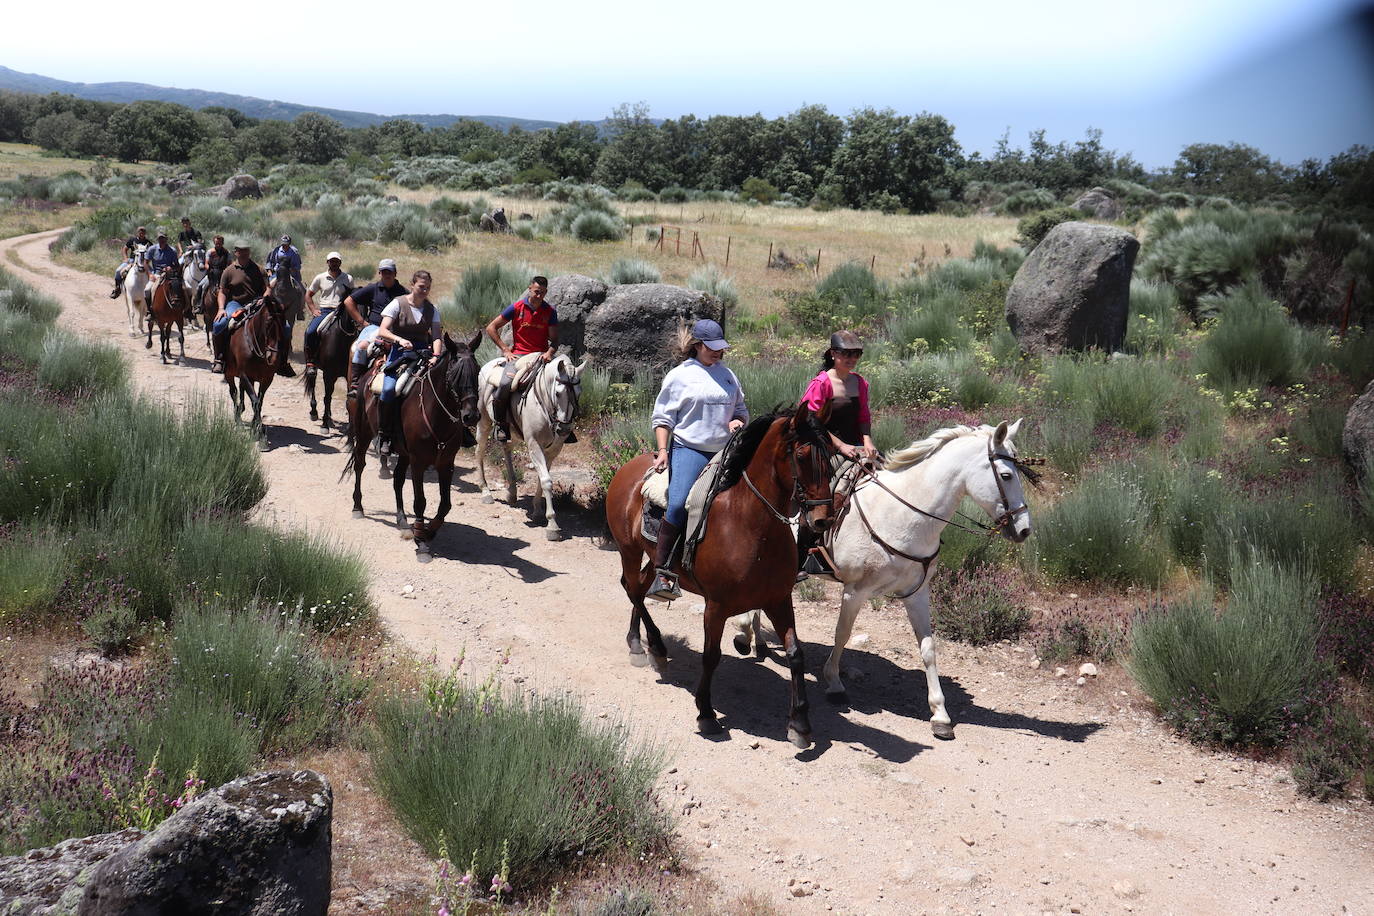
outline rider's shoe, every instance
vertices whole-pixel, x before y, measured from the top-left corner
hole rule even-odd
[[[392,445],[390,437],[378,434],[378,449],[381,458],[385,459],[391,455]]]
[[[109,295],[110,300],[117,299],[122,293],[122,287],[116,286]]]
[[[664,601],[672,601],[682,597],[682,593],[675,575],[664,569],[658,569],[653,582],[645,597],[655,600]]]
[[[497,442],[510,442],[510,433],[507,425],[498,423],[496,426],[495,437]]]
[[[831,581],[839,581],[835,571],[819,548],[813,548],[808,554],[798,578],[799,582],[802,575],[813,576]]]
[[[564,441],[565,444],[572,444],[578,442],[578,439],[573,431],[570,430],[567,436]]]
[[[810,574],[803,569],[796,574],[795,583],[800,583],[806,581],[810,578]]]
[[[210,372],[217,374],[223,374],[224,371],[222,359],[215,359],[210,366]]]
[[[288,363],[284,363],[276,369],[276,374],[283,377],[295,377],[297,374],[292,366]]]

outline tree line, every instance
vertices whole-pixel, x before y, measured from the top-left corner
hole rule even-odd
[[[782,117],[724,115],[654,120],[644,104],[617,106],[603,128],[573,121],[548,130],[498,129],[472,119],[430,130],[404,118],[361,128],[347,128],[329,117],[308,111],[291,122],[253,119],[234,109],[214,106],[198,110],[167,102],[108,103],[56,93],[45,95],[0,91],[0,141],[29,142],[58,153],[123,160],[151,160],[188,167],[202,183],[218,181],[238,170],[262,171],[279,162],[322,164],[338,158],[448,156],[475,163],[503,160],[514,166],[517,183],[534,184],[557,179],[596,183],[612,188],[729,190],[766,203],[785,195],[798,203],[915,212],[961,209],[978,183],[1046,189],[1060,196],[1112,181],[1136,183],[1156,191],[1228,198],[1237,204],[1282,201],[1295,205],[1321,204],[1346,209],[1374,199],[1374,151],[1358,145],[1324,162],[1313,159],[1290,167],[1245,144],[1196,143],[1183,148],[1172,166],[1148,171],[1130,155],[1105,148],[1100,131],[1090,128],[1078,142],[1050,142],[1043,130],[1031,132],[1023,149],[1004,135],[990,156],[965,152],[955,138],[955,126],[939,114],[902,115],[890,109],[862,108],[843,117],[811,104]]]

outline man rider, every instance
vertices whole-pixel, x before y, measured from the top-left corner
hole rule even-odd
[[[307,378],[314,371],[318,345],[318,329],[325,318],[334,311],[353,289],[353,278],[341,269],[341,255],[337,252],[330,252],[327,257],[327,270],[317,275],[306,290],[306,302],[312,318],[304,334],[304,348]],[[317,303],[316,294],[320,297]]]
[[[548,363],[556,354],[558,338],[558,317],[555,309],[545,301],[548,287],[548,280],[542,276],[534,276],[524,296],[505,309],[486,326],[486,333],[502,352],[506,361],[493,405],[493,419],[497,428],[497,440],[503,442],[509,441],[509,406],[517,359],[531,353],[541,353],[541,362]],[[506,345],[499,333],[507,323],[512,326],[512,345]]]
[[[206,252],[206,274],[201,280],[196,292],[195,300],[198,307],[203,301],[205,290],[211,287],[218,288],[219,281],[223,271],[229,264],[233,257],[231,253],[224,245],[224,237],[216,234],[213,238],[212,247]]]
[[[267,279],[261,267],[252,260],[250,246],[244,241],[238,241],[233,249],[235,261],[224,270],[220,278],[218,298],[218,308],[212,329],[214,356],[211,372],[223,373],[223,359],[227,344],[229,318],[266,293]]]
[[[132,266],[135,251],[140,247],[146,248],[153,243],[147,236],[147,231],[145,227],[139,225],[134,236],[130,236],[126,241],[124,247],[124,261],[118,266],[114,275],[115,285],[109,297],[116,300],[122,293],[123,281],[128,269]]]
[[[199,244],[203,245],[203,238],[200,232],[193,227],[189,216],[182,216],[181,221],[181,229],[178,239],[178,252],[181,256],[194,245]]]
[[[147,251],[145,256],[148,262],[150,275],[153,280],[146,289],[144,295],[148,310],[150,315],[153,290],[169,276],[174,275],[179,276],[180,268],[178,252],[169,244],[166,230],[159,228],[157,232],[157,243]]]
[[[283,235],[280,239],[280,245],[269,252],[264,266],[269,278],[269,288],[275,285],[275,273],[279,266],[289,268],[291,278],[297,282],[301,282],[302,260],[298,250],[292,244],[292,238],[288,235]]]
[[[349,398],[358,398],[361,394],[360,388],[367,360],[367,353],[372,341],[376,337],[382,318],[382,312],[392,300],[408,294],[409,290],[396,280],[397,266],[394,259],[384,258],[378,264],[378,281],[354,291],[343,300],[343,305],[352,319],[361,329],[357,339],[353,345],[350,361]]]

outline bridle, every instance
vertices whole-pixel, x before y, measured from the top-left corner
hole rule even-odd
[[[475,402],[477,397],[476,374],[475,370],[467,374],[473,378],[472,393],[466,397],[461,397],[457,413],[451,410],[446,402],[445,395],[453,394],[461,387],[464,374],[464,365],[445,349],[443,357],[452,364],[444,368],[445,385],[442,391],[433,379],[434,371],[427,371],[421,376],[420,383],[422,389],[427,385],[436,404],[454,427],[453,431],[447,438],[441,439],[437,433],[427,411],[420,410],[427,429],[441,451],[446,450],[455,438],[460,437],[466,425],[462,421],[462,402],[470,398]],[[425,354],[431,351],[420,351]]]
[[[797,453],[801,437],[794,432],[795,441],[789,444],[788,453],[792,479],[792,486],[788,504],[790,510],[794,505],[796,510],[785,514],[780,511],[764,496],[751,479],[746,468],[742,475],[747,487],[763,504],[774,518],[785,524],[800,523],[812,530],[816,530],[811,514],[814,508],[824,505],[833,505],[834,495],[830,488],[830,458],[828,448],[819,440],[811,444],[810,460],[811,469],[818,479],[826,481],[828,493],[824,499],[807,499],[802,477],[801,466]]]
[[[536,402],[546,415],[553,430],[555,441],[565,439],[578,413],[580,398],[578,382],[568,375],[564,362],[558,362],[555,384],[566,386],[570,403],[565,416],[560,418],[557,403],[550,403],[550,394],[544,390],[541,368],[539,375],[526,389],[525,399],[532,388]]]

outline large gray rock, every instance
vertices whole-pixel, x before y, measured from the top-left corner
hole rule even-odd
[[[1371,382],[1350,408],[1347,414],[1342,436],[1342,450],[1344,459],[1357,479],[1363,480],[1368,462],[1374,461],[1374,382]]]
[[[1083,194],[1073,202],[1072,207],[1089,216],[1103,220],[1116,220],[1121,218],[1123,214],[1123,207],[1111,190],[1100,187],[1095,187]]]
[[[325,916],[330,901],[332,791],[326,779],[312,770],[266,772],[236,780],[201,796],[141,840],[109,856],[97,867],[86,886],[78,912],[83,916],[152,916],[156,914],[211,912],[247,916]]]
[[[52,847],[32,850],[22,855],[0,858],[0,911],[7,916],[52,916],[75,913],[85,888],[97,866],[110,856],[145,836],[142,831],[131,829],[64,841]]]
[[[594,366],[610,371],[615,378],[630,378],[638,370],[663,371],[677,363],[676,346],[679,327],[701,318],[710,318],[725,324],[722,303],[717,297],[703,292],[665,284],[627,284],[611,287],[604,302],[591,310],[585,320],[584,347]],[[560,340],[562,333],[562,314],[560,310]]]
[[[1016,274],[1006,297],[1006,318],[1024,353],[1045,354],[1093,348],[1114,351],[1121,347],[1125,339],[1129,309],[1130,278],[1139,243],[1131,234],[1115,227],[1072,221],[1056,225],[1033,251]]]
[[[588,316],[606,300],[609,288],[605,282],[584,275],[570,274],[551,278],[546,299],[557,311],[559,319],[559,338],[560,348],[567,347],[574,361],[580,361],[585,353],[585,325]]]
[[[240,174],[230,178],[219,188],[217,193],[219,198],[225,200],[237,200],[247,198],[261,198],[263,194],[260,184],[252,175]]]

